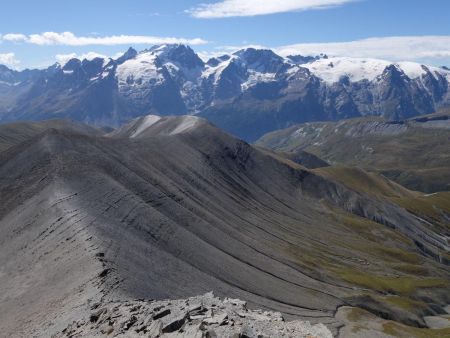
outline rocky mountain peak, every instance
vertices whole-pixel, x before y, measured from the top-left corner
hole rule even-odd
[[[256,71],[265,72],[276,72],[281,68],[284,63],[284,59],[280,56],[276,54],[271,50],[263,49],[248,48],[238,51],[233,54],[238,57],[245,66]]]
[[[408,80],[409,79],[405,73],[398,65],[392,64],[386,67],[382,74],[382,78],[391,82],[400,84],[400,81]]]
[[[64,65],[62,69],[65,71],[72,71],[76,70],[80,68],[82,64],[82,61],[76,58],[72,58]]]
[[[221,63],[230,60],[231,56],[227,54],[217,57],[210,58],[207,62],[206,65],[212,67],[216,67]]]
[[[320,54],[322,55],[314,56],[292,55],[287,56],[287,59],[294,63],[298,65],[310,63],[321,59],[328,59],[328,56],[324,54]]]
[[[204,63],[191,47],[181,44],[168,44],[156,46],[150,49],[151,52],[156,55],[162,60],[167,62],[173,62],[179,65],[184,68],[191,69],[204,66]]]
[[[9,82],[13,81],[17,74],[17,72],[3,65],[0,65],[0,81],[7,82]]]
[[[121,64],[125,62],[130,59],[132,59],[136,57],[138,53],[136,50],[131,47],[129,47],[129,49],[120,57],[116,60],[118,64]]]

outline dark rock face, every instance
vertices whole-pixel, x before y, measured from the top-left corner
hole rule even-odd
[[[182,45],[164,45],[153,47],[140,53],[131,48],[122,56],[115,60],[71,60],[63,66],[56,65],[44,70],[13,71],[4,66],[0,67],[0,121],[25,120],[35,120],[58,117],[66,117],[101,126],[117,126],[133,118],[151,113],[163,115],[199,114],[241,138],[252,141],[268,132],[298,123],[313,121],[335,120],[368,115],[379,115],[391,120],[396,120],[433,112],[438,108],[450,104],[449,86],[450,72],[446,69],[415,65],[416,73],[411,74],[396,64],[383,65],[377,76],[369,76],[352,80],[352,72],[336,68],[332,58],[322,55],[314,57],[300,56],[281,57],[270,50],[245,49],[229,55],[213,58],[204,63],[190,47]],[[334,71],[339,72],[335,82],[325,81],[319,71],[314,70],[314,64],[323,61],[329,62],[327,72]],[[370,69],[363,70],[369,74],[375,71]]]
[[[184,68],[191,69],[204,66],[204,63],[194,51],[190,47],[183,45],[176,45],[174,46],[169,46],[165,48],[165,50],[159,55],[164,59],[170,61],[175,62]]]
[[[286,157],[294,162],[299,164],[309,169],[314,169],[326,167],[330,166],[327,162],[312,154],[305,151],[297,150],[298,151],[287,153],[282,153],[282,156]]]
[[[296,64],[299,65],[310,63],[318,60],[322,58],[323,58],[327,59],[328,57],[326,55],[314,56],[293,55],[292,55],[287,56],[287,58]]]
[[[118,64],[120,64],[124,63],[124,62],[134,58],[137,56],[138,52],[134,49],[130,47],[123,55],[116,60]]]
[[[235,53],[234,54],[243,65],[247,68],[251,70],[259,71],[265,73],[276,73],[283,68],[285,64],[285,60],[270,50],[257,50],[253,48],[242,50]]]

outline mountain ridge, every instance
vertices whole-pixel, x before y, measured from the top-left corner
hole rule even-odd
[[[312,121],[337,120],[359,116],[378,115],[392,121],[435,112],[440,107],[450,105],[450,70],[408,62],[396,63],[373,59],[337,58],[324,55],[313,57],[291,56],[283,58],[271,50],[246,49],[204,61],[188,46],[178,44],[155,46],[139,52],[131,48],[122,56],[116,59],[70,60],[64,65],[55,64],[47,69],[18,72],[3,69],[0,74],[0,122],[19,120],[37,120],[66,117],[97,126],[110,126],[117,127],[137,117],[150,114],[163,115],[179,115],[188,114],[202,116],[229,132],[249,141],[253,141],[268,132],[298,123]]]
[[[374,177],[370,182],[378,188],[361,190],[359,185],[336,181],[330,172],[316,172],[275,154],[257,148],[224,132],[196,116],[157,118],[141,118],[113,134],[77,133],[78,127],[54,128],[55,122],[46,122],[47,130],[14,138],[15,144],[0,153],[0,193],[5,202],[0,205],[0,226],[4,235],[0,239],[1,264],[0,287],[2,316],[0,326],[4,332],[17,332],[45,337],[61,331],[90,312],[93,304],[141,299],[187,298],[213,290],[219,295],[247,300],[250,307],[280,311],[290,318],[306,318],[313,323],[324,323],[336,335],[344,322],[335,317],[337,309],[344,305],[363,308],[390,320],[417,327],[426,327],[423,317],[430,314],[439,315],[448,302],[448,231],[440,223],[445,211],[430,218],[420,217],[386,195],[393,191],[401,200],[413,198],[429,199],[421,194],[392,187],[384,192],[385,183]],[[390,299],[409,304],[418,302],[421,306],[401,307]],[[26,129],[19,123],[6,130],[16,129],[21,136]],[[193,127],[184,128],[193,117],[196,122]]]

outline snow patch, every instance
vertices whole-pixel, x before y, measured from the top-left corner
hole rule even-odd
[[[418,78],[427,73],[426,68],[425,68],[420,64],[412,62],[400,62],[396,64],[410,79],[413,79]]]
[[[159,83],[164,81],[164,77],[160,74],[159,69],[156,64],[157,56],[153,55],[150,53],[141,53],[134,58],[127,61],[117,67],[116,75],[118,80],[119,88],[128,87],[147,87],[149,82],[154,81]]]
[[[245,90],[260,83],[275,81],[276,73],[264,73],[253,71],[251,71],[249,75],[248,80],[241,85],[242,90]]]
[[[310,70],[310,72],[317,76],[328,83],[335,83],[339,81],[341,77],[348,76],[351,81],[354,82],[360,81],[365,79],[371,81],[383,73],[384,69],[391,64],[387,61],[375,59],[356,58],[336,57],[337,58],[321,59],[309,64],[301,65]]]
[[[177,127],[170,132],[170,135],[180,134],[188,131],[193,129],[198,123],[200,119],[194,116],[185,116],[183,117],[182,117],[180,122]]]
[[[216,85],[219,81],[223,71],[227,68],[235,57],[234,56],[229,59],[220,63],[220,64],[215,67],[210,66],[206,66],[206,67],[201,76],[202,78],[206,78],[207,79],[213,76],[213,84]]]
[[[435,78],[438,73],[448,77],[450,73],[436,67],[426,67],[418,63],[412,62],[403,62],[393,63],[385,60],[365,58],[333,57],[335,58],[321,59],[311,63],[302,65],[302,67],[309,69],[315,75],[330,84],[338,82],[343,76],[347,76],[353,82],[364,80],[372,81],[382,74],[387,66],[394,65],[400,70],[404,72],[406,76],[412,79],[420,78],[427,73],[427,68]]]
[[[148,115],[141,119],[137,128],[134,132],[134,133],[129,137],[134,138],[138,136],[147,129],[159,121],[161,118],[160,116],[152,115]]]

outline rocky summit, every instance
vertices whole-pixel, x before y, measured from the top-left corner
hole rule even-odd
[[[214,296],[212,292],[204,295],[181,300],[147,301],[131,301],[100,303],[92,304],[90,315],[75,321],[58,333],[54,334],[52,338],[103,337],[148,337],[155,338],[159,337],[198,338],[214,337],[233,338],[263,338],[267,337],[280,338],[333,338],[331,332],[322,324],[312,325],[308,322],[298,321],[285,322],[282,315],[278,312],[272,312],[259,310],[249,310],[243,300],[226,298],[222,300]]]

